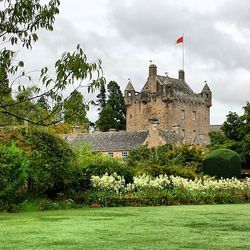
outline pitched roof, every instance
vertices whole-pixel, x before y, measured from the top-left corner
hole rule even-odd
[[[97,151],[108,152],[112,152],[129,151],[133,149],[137,148],[143,144],[149,135],[149,131],[130,132],[124,131],[117,132],[103,132],[87,134],[80,134],[73,138],[67,138],[72,145],[77,146],[83,144],[88,144],[92,150]],[[179,135],[173,132],[159,130],[159,134],[167,143],[171,144],[175,144],[181,141],[183,139]]]
[[[98,151],[112,152],[119,151],[126,151],[131,150],[138,147],[143,144],[143,143],[147,137],[148,133],[148,131],[136,132],[131,132],[122,131],[118,132],[101,132],[97,133],[87,134],[78,135],[71,143],[76,146],[80,144],[89,144],[93,151]]]
[[[163,76],[157,75],[157,79],[160,84],[163,85],[172,85],[174,89],[175,89],[184,93],[185,94],[189,95],[193,95],[194,93],[193,91],[187,83],[181,79],[179,79],[171,78],[167,76]]]
[[[161,130],[160,129],[159,134],[166,142],[166,143],[171,144],[177,144],[183,141],[183,137],[180,135],[174,132],[170,131],[167,131]]]

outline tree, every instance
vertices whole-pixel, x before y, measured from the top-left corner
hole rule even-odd
[[[98,110],[101,111],[103,110],[106,105],[106,90],[105,85],[101,85],[100,88],[100,92],[97,96],[97,103],[99,107]]]
[[[50,106],[47,101],[45,97],[46,96],[41,96],[37,101],[37,105],[44,109],[44,110],[49,111],[50,110]]]
[[[75,90],[71,93],[69,99],[64,102],[64,121],[69,124],[74,125],[81,125],[85,124],[85,125],[89,123],[88,119],[86,117],[86,105],[85,107],[83,96],[79,91]]]
[[[109,105],[106,105],[103,110],[99,113],[99,118],[96,123],[96,127],[100,128],[101,131],[106,132],[110,130],[112,128],[118,129],[118,125],[115,118],[115,115],[112,109]]]
[[[242,160],[243,166],[249,166],[250,160],[250,104],[248,101],[245,107],[243,107],[244,111],[244,115],[240,116],[234,112],[229,112],[226,120],[223,124],[221,128],[222,132],[214,132],[210,133],[211,142],[210,149],[214,149],[223,148],[230,149],[236,151],[240,155]]]
[[[124,98],[119,85],[114,81],[110,81],[107,87],[109,95],[108,97],[107,104],[110,106],[114,113],[116,124],[117,122],[117,129],[120,130],[125,130],[126,126],[126,110]]]
[[[125,130],[126,126],[126,121],[125,117],[126,115],[126,111],[124,99],[122,93],[118,84],[114,81],[110,81],[108,85],[107,84],[108,96],[108,101],[107,99],[106,105],[101,111],[99,114],[99,118],[97,122],[96,121],[96,126],[100,128],[103,131],[107,131],[112,128],[116,129],[117,130]]]
[[[11,117],[39,125],[46,126],[59,122],[53,114],[62,107],[64,103],[69,97],[64,93],[67,93],[66,89],[70,84],[76,89],[80,87],[82,80],[89,78],[88,91],[93,91],[106,81],[102,76],[101,61],[93,62],[88,62],[87,57],[79,45],[74,53],[65,52],[60,59],[55,62],[55,78],[49,76],[47,66],[42,69],[40,75],[40,82],[36,84],[37,90],[37,94],[20,100],[10,100],[6,97],[10,96],[12,83],[21,82],[18,86],[18,91],[25,91],[26,88],[23,82],[32,81],[31,77],[25,72],[24,67],[25,65],[23,61],[16,61],[17,52],[16,48],[21,45],[24,48],[31,49],[33,45],[38,39],[38,31],[42,29],[53,31],[53,27],[56,15],[59,13],[60,0],[46,0],[47,4],[43,4],[41,0],[0,0],[0,78],[0,115]],[[24,108],[26,103],[29,103],[42,97],[43,96],[58,104],[56,109],[52,108],[50,112],[37,120],[24,116],[16,111]]]

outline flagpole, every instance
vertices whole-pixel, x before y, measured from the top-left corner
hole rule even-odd
[[[184,70],[184,44],[185,40],[184,37],[184,33],[182,34],[183,36],[183,44],[182,42],[183,46],[183,72]]]

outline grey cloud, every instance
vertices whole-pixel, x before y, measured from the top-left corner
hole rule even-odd
[[[250,12],[250,1],[248,0],[230,0],[226,2],[225,2],[221,9],[219,13],[217,13],[217,18],[228,22],[236,24],[237,26],[241,28],[245,28],[250,29],[250,24],[249,20]]]
[[[218,13],[214,14],[208,13],[207,15],[192,11],[185,8],[181,8],[163,1],[157,3],[153,0],[149,0],[142,6],[141,1],[135,0],[133,5],[124,5],[120,3],[112,5],[111,11],[113,18],[113,22],[119,32],[127,42],[133,43],[137,46],[145,46],[152,50],[167,49],[173,48],[177,37],[183,32],[185,33],[186,46],[191,52],[195,56],[202,60],[208,61],[212,59],[217,67],[233,68],[239,66],[249,69],[249,55],[244,46],[235,42],[230,35],[223,33],[215,28],[216,17]]]

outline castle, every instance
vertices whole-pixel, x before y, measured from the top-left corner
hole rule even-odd
[[[160,146],[166,144],[178,145],[182,143],[187,143],[191,145],[204,144],[209,144],[209,138],[208,134],[211,130],[210,123],[210,108],[212,104],[212,93],[206,83],[201,93],[196,94],[185,81],[185,72],[180,70],[178,79],[157,75],[157,66],[152,63],[149,67],[149,75],[146,83],[141,92],[136,92],[131,82],[128,83],[124,93],[127,115],[126,120],[127,131],[119,131],[111,130],[108,132],[101,132],[97,130],[93,133],[79,134],[68,139],[73,145],[77,145],[85,143],[91,146],[92,150],[114,157],[122,158],[127,156],[130,151],[142,145],[146,145],[150,148]]]
[[[157,123],[160,129],[164,131],[173,131],[182,137],[184,143],[199,144],[209,144],[210,120],[210,108],[212,104],[212,94],[207,83],[205,85],[200,93],[194,93],[193,91],[185,81],[185,74],[184,70],[179,70],[179,78],[177,79],[171,78],[167,76],[161,76],[157,74],[157,66],[152,63],[149,67],[149,73],[148,78],[141,92],[136,92],[130,80],[128,83],[124,95],[127,112],[127,131],[147,131],[149,128],[149,121]]]

